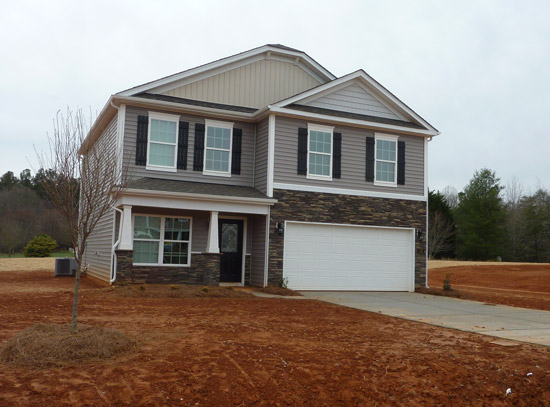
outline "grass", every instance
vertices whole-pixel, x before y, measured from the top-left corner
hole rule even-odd
[[[57,251],[50,253],[50,257],[58,258],[61,257],[74,257],[74,253],[67,250],[63,251]],[[22,253],[16,253],[11,255],[11,258],[25,258],[24,254]],[[8,254],[4,253],[0,253],[0,258],[9,258]]]

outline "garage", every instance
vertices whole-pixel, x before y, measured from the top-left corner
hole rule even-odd
[[[298,222],[287,221],[285,225],[283,278],[287,279],[288,288],[296,290],[384,291],[414,291],[414,228],[395,228]]]

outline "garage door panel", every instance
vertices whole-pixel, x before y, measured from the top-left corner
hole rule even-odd
[[[411,229],[392,229],[338,225],[297,223],[288,222],[285,232],[284,277],[288,279],[288,288],[307,290],[359,290],[408,291],[413,289],[413,250],[414,238]]]

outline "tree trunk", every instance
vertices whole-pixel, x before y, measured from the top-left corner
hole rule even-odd
[[[73,299],[72,312],[72,331],[74,335],[78,332],[77,325],[78,303],[79,284],[80,284],[81,271],[79,266],[77,266],[77,268],[75,278],[75,282]]]

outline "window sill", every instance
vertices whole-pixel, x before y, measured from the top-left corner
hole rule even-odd
[[[379,186],[389,187],[393,187],[395,188],[397,187],[397,183],[388,182],[378,181],[374,181],[374,185]]]
[[[135,266],[156,267],[183,267],[187,268],[190,267],[190,264],[186,265],[177,264],[150,264],[144,263],[146,264],[140,263],[134,263],[131,265]]]
[[[227,172],[228,173],[222,172],[220,172],[203,170],[203,175],[210,176],[226,177],[230,178],[231,177],[231,173]]]
[[[147,165],[146,168],[146,170],[156,171],[165,172],[170,172],[174,173],[177,172],[177,168],[169,167],[163,167],[151,166]]]
[[[306,177],[306,179],[320,180],[327,181],[331,181],[334,179],[330,176],[323,176],[319,175],[307,174]]]

